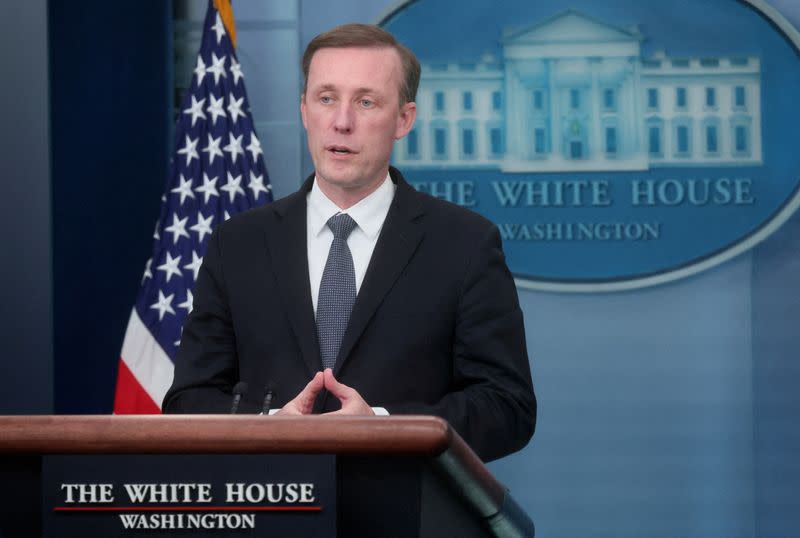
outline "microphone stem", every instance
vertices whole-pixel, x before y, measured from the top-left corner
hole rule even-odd
[[[266,415],[270,414],[269,413],[273,396],[273,390],[268,390],[265,395],[265,396],[262,408],[262,414]]]

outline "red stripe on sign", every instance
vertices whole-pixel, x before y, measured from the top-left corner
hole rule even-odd
[[[147,507],[54,507],[53,511],[60,512],[153,512],[167,511],[206,512],[266,511],[322,511],[322,506],[226,506],[204,507],[195,506],[185,507],[177,507],[173,506],[163,507],[145,506]]]
[[[128,368],[124,361],[121,358],[118,364],[118,372],[114,406],[114,414],[161,414],[160,406],[155,403]]]

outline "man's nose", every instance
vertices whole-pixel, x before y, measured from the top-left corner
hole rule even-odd
[[[345,102],[341,102],[336,109],[333,120],[333,127],[338,132],[345,133],[349,133],[352,131],[354,124],[354,111],[351,103]]]

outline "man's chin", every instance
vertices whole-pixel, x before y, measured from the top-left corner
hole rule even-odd
[[[332,175],[328,174],[320,176],[318,173],[319,180],[330,187],[344,190],[357,189],[362,182],[356,177],[350,175],[336,174]]]
[[[336,203],[347,203],[349,206],[373,192],[382,182],[385,177],[364,179],[365,178],[351,174],[336,174],[324,176],[317,171],[317,177],[318,185],[323,192],[330,199]]]
[[[370,182],[352,170],[348,169],[337,169],[334,167],[324,167],[317,170],[317,176],[321,181],[330,186],[335,188],[347,190],[353,189],[357,189]]]

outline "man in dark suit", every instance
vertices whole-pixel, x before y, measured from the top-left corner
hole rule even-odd
[[[164,412],[225,412],[230,409],[232,387],[241,380],[251,387],[240,409],[259,410],[263,387],[272,387],[280,413],[431,414],[445,418],[484,461],[497,458],[524,447],[533,433],[536,411],[521,315],[514,283],[506,265],[497,228],[478,214],[414,191],[389,164],[393,144],[411,130],[416,114],[415,96],[421,67],[412,53],[382,29],[366,25],[346,25],[316,37],[309,45],[302,61],[306,84],[301,102],[301,112],[316,170],[297,193],[270,205],[239,215],[220,225],[211,238],[196,284],[193,309],[184,330],[172,386],[163,403]]]

